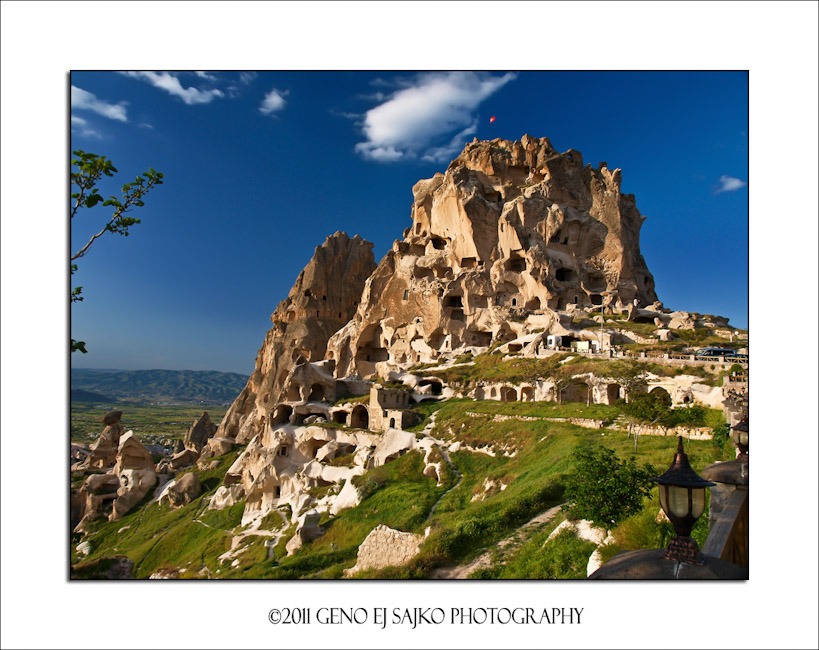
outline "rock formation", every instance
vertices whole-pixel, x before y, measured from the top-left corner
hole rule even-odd
[[[106,426],[93,446],[84,464],[85,466],[96,469],[106,469],[112,467],[116,460],[119,444],[123,429],[120,422],[123,412],[119,410],[115,411],[111,411],[101,418],[101,422]]]
[[[114,473],[119,479],[120,486],[117,492],[117,497],[114,501],[110,521],[116,521],[129,512],[148,492],[158,482],[154,464],[150,453],[135,436],[131,430],[124,435],[120,441]]]
[[[655,304],[654,281],[639,251],[639,232],[644,218],[635,207],[635,197],[620,193],[620,170],[611,170],[602,162],[596,169],[585,165],[578,151],[557,152],[546,138],[523,137],[521,141],[473,141],[450,165],[446,172],[415,184],[411,226],[393,246],[367,282],[355,318],[329,340],[327,358],[334,358],[337,378],[356,373],[364,377],[382,370],[378,363],[409,364],[434,360],[440,353],[467,346],[483,347],[515,338],[527,323],[539,318],[541,326],[561,325],[553,312],[567,312],[579,307],[645,305]]]
[[[361,570],[382,568],[390,566],[400,566],[406,564],[418,554],[420,545],[424,540],[426,536],[399,531],[388,527],[382,524],[375,527],[368,535],[359,547],[356,565],[345,572],[349,575],[353,575]]]
[[[359,303],[365,282],[375,268],[371,244],[358,236],[351,238],[345,233],[337,232],[316,248],[313,258],[299,275],[288,297],[278,305],[271,317],[273,323],[257,356],[255,369],[248,383],[226,414],[215,435],[245,443],[264,429],[264,423],[280,400],[289,374],[299,360],[316,361],[324,358],[329,337],[351,319]],[[297,396],[308,400],[310,395]]]
[[[217,427],[211,420],[206,410],[192,425],[186,434],[183,443],[184,448],[194,450],[198,453],[201,453],[204,447],[217,431]]]
[[[202,491],[202,487],[197,472],[188,472],[174,482],[163,495],[172,507],[180,507],[188,504],[200,495]]]

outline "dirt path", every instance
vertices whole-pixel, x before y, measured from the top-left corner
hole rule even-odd
[[[524,524],[511,535],[497,543],[503,557],[507,556],[523,544],[529,536],[529,532],[534,533],[534,529],[548,522],[559,513],[563,503],[540,513]],[[491,551],[487,551],[467,564],[455,566],[441,567],[433,571],[430,577],[434,579],[460,579],[467,578],[473,571],[484,568],[489,568],[493,564]]]

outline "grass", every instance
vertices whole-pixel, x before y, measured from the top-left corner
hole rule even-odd
[[[570,531],[564,530],[547,543],[546,540],[554,527],[550,525],[548,529],[534,535],[505,563],[474,572],[468,577],[480,579],[490,578],[501,579],[585,579],[588,561],[590,556],[596,547],[593,543],[581,539]]]
[[[423,531],[425,521],[432,506],[450,485],[437,486],[436,481],[423,476],[423,456],[418,452],[409,452],[387,465],[369,470],[354,481],[361,486],[364,497],[358,507],[343,511],[335,516],[329,516],[320,523],[325,531],[324,535],[306,544],[292,557],[282,556],[277,562],[265,561],[248,571],[243,577],[260,577],[284,579],[298,578],[341,577],[341,572],[355,563],[358,547],[374,527],[381,524],[400,530],[416,533]]]
[[[219,458],[219,467],[200,473],[204,493],[189,504],[175,511],[167,504],[152,503],[136,509],[118,521],[95,521],[87,538],[93,550],[83,562],[77,554],[72,543],[72,566],[78,565],[77,572],[84,565],[115,555],[125,555],[135,563],[135,577],[142,578],[147,577],[160,567],[186,568],[193,574],[205,566],[213,572],[217,569],[217,556],[229,549],[230,535],[218,526],[211,528],[194,520],[203,506],[203,500],[214,492],[220,484],[225,473],[238,454],[238,450]],[[203,522],[237,526],[244,503],[220,512],[206,511],[201,518]]]
[[[334,516],[323,515],[321,525],[326,533],[287,557],[286,544],[296,531],[293,524],[285,528],[270,560],[262,536],[247,537],[235,568],[217,558],[230,548],[230,531],[240,526],[243,502],[221,511],[203,510],[204,502],[219,487],[227,470],[241,451],[240,447],[219,458],[216,468],[199,473],[204,493],[188,505],[174,511],[168,505],[146,504],[117,522],[97,521],[87,537],[93,549],[87,558],[79,558],[72,546],[72,562],[75,575],[91,575],[115,555],[127,555],[135,564],[135,577],[146,577],[159,568],[185,569],[182,577],[195,577],[205,567],[211,576],[246,578],[338,578],[355,563],[358,547],[371,530],[379,524],[418,534],[430,526],[430,535],[422,544],[420,554],[407,566],[362,572],[361,578],[424,578],[436,567],[463,563],[492,548],[538,513],[562,502],[564,477],[572,470],[572,454],[577,448],[611,447],[622,459],[632,455],[633,443],[623,431],[585,429],[565,422],[552,422],[544,419],[492,422],[494,415],[514,415],[541,418],[585,417],[610,421],[617,416],[617,407],[576,403],[502,402],[457,399],[444,402],[424,402],[417,407],[426,419],[436,412],[435,437],[495,448],[497,456],[461,451],[449,453],[456,470],[450,469],[439,449],[434,448],[429,461],[441,464],[440,487],[435,479],[423,476],[423,455],[417,451],[409,452],[382,467],[374,468],[354,479],[362,498],[361,503]],[[565,538],[545,550],[537,544],[548,531],[541,529],[507,558],[498,558],[490,577],[575,577],[579,559],[588,549]],[[642,513],[623,523],[615,533],[616,544],[608,552],[657,542],[664,534],[662,525],[650,522],[658,507],[647,502]],[[638,463],[649,462],[661,471],[671,462],[676,444],[674,437],[641,436],[636,454]],[[688,441],[685,449],[696,472],[713,461],[732,458],[732,447],[705,441]],[[278,513],[270,513],[261,524],[268,530],[281,530],[284,525]],[[484,492],[487,479],[507,488]],[[706,411],[703,417],[709,422],[721,413]],[[516,451],[514,456],[504,456],[501,450]],[[336,461],[341,465],[349,459],[343,456]]]
[[[336,406],[347,403],[355,404],[362,403],[367,403],[371,394],[367,393],[366,394],[354,396],[348,396],[340,397],[334,401],[333,405]]]

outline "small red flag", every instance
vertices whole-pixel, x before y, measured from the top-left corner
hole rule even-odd
[[[496,117],[494,116],[492,116],[489,121],[491,122],[489,123],[493,123],[496,119]]]

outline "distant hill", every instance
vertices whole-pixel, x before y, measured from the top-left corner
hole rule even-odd
[[[116,400],[138,402],[161,402],[229,405],[243,389],[249,378],[245,375],[215,371],[135,370],[130,371],[85,369],[72,369],[71,374],[72,401],[98,401],[76,396],[87,392],[96,393],[98,397],[111,396],[102,401]]]
[[[103,403],[112,403],[117,401],[116,399],[94,392],[82,389],[72,388],[71,391],[71,402],[78,402]]]

